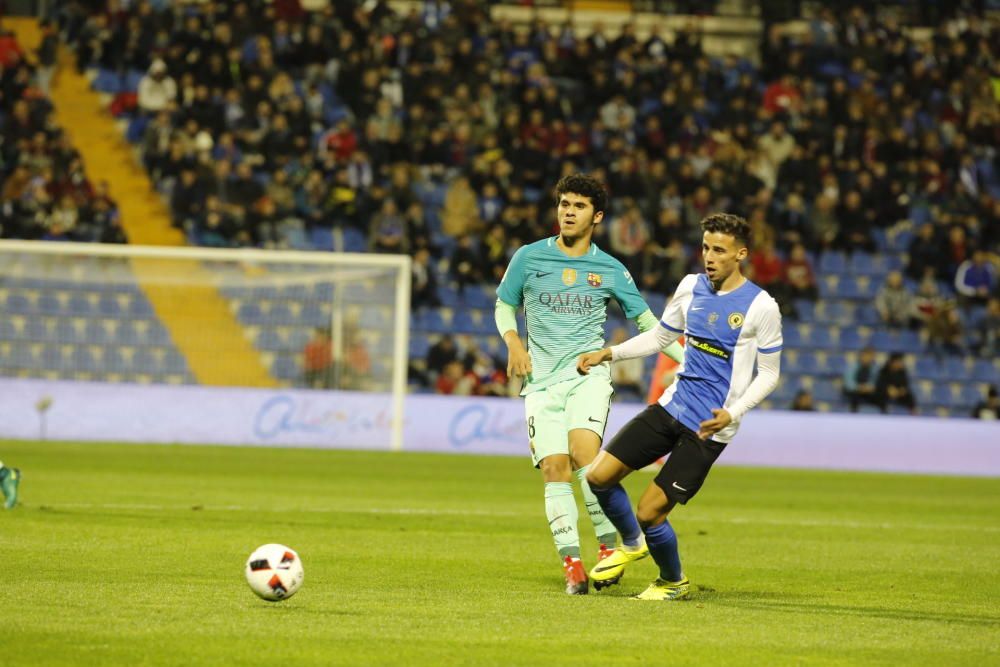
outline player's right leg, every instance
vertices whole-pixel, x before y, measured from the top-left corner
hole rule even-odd
[[[18,490],[21,474],[19,469],[7,467],[0,461],[0,490],[2,490],[5,500],[4,505],[5,509],[11,509],[16,505],[18,498]]]
[[[670,451],[675,441],[666,412],[660,405],[653,405],[640,413],[626,424],[592,463],[586,479],[606,514],[621,535],[622,543],[611,556],[603,559],[590,572],[596,589],[615,583],[621,578],[628,563],[644,558],[649,555],[643,534],[628,497],[620,482],[633,471],[649,465]]]
[[[533,464],[541,470],[543,476],[545,510],[554,544],[561,560],[566,581],[566,591],[570,594],[587,594],[589,584],[582,564],[578,525],[579,514],[572,484],[572,467],[569,451],[568,438],[564,424],[563,403],[561,393],[558,386],[528,394],[524,399]]]

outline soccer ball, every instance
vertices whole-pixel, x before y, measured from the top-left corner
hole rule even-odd
[[[297,553],[288,547],[278,544],[266,544],[258,548],[249,556],[245,568],[245,575],[250,588],[260,597],[269,601],[278,601],[286,599],[295,594],[303,582],[304,572],[301,561]]]

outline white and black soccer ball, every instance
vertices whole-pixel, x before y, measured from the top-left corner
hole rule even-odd
[[[304,578],[304,570],[298,554],[290,548],[279,544],[266,544],[256,549],[248,558],[245,568],[245,575],[250,588],[260,597],[269,601],[280,601],[288,598],[295,594],[301,586]]]

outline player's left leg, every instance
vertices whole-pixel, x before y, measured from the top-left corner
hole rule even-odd
[[[18,490],[21,474],[19,469],[7,467],[0,461],[0,489],[5,497],[5,501],[4,505],[5,509],[11,509],[16,505],[18,498]]]
[[[582,563],[578,529],[578,510],[572,486],[572,462],[570,457],[564,410],[566,388],[558,384],[529,394],[525,398],[526,418],[533,462],[541,471],[544,484],[544,504],[550,532],[564,570],[567,594],[587,594],[589,583]]]
[[[677,502],[668,497],[660,486],[654,482],[649,485],[640,500],[637,512],[637,517],[644,534],[650,554],[659,567],[659,576],[646,590],[636,596],[637,599],[650,600],[673,600],[685,598],[689,592],[689,583],[682,571],[676,534],[666,516]]]
[[[586,480],[588,469],[600,450],[608,418],[613,391],[610,378],[603,374],[595,373],[582,378],[567,395],[565,410],[567,422],[570,453],[588,512],[594,527],[600,550],[603,554],[608,546],[612,551],[617,543],[617,535],[613,524],[608,518]]]

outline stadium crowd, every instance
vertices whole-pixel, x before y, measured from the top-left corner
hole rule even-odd
[[[54,24],[47,23],[42,26],[42,41],[36,52],[26,52],[12,32],[0,31],[0,184],[0,238],[42,239],[60,241],[97,241],[107,243],[124,243],[126,239],[119,222],[118,211],[106,181],[93,182],[86,173],[82,159],[67,133],[55,122],[48,95],[59,40]]]
[[[587,170],[606,180],[613,205],[595,240],[639,276],[642,288],[665,295],[700,262],[699,220],[711,211],[730,210],[752,221],[754,250],[748,275],[779,298],[786,316],[796,317],[795,300],[817,300],[817,261],[826,252],[894,253],[897,239],[912,235],[903,272],[890,274],[876,301],[885,327],[921,327],[935,354],[996,354],[1000,288],[995,265],[1000,244],[1000,105],[994,83],[1000,65],[996,24],[972,14],[954,16],[920,40],[889,13],[821,10],[805,27],[771,25],[760,47],[759,66],[741,58],[705,56],[696,29],[639,37],[631,24],[615,35],[536,23],[525,29],[489,20],[487,3],[474,0],[424,3],[424,8],[400,16],[385,3],[244,0],[177,5],[143,0],[98,11],[79,0],[62,6],[56,18],[81,67],[143,72],[134,96],[119,96],[117,110],[131,113],[131,134],[141,144],[144,164],[170,203],[173,220],[197,244],[223,246],[297,247],[318,230],[352,230],[365,235],[372,252],[406,252],[414,256],[414,308],[436,307],[439,284],[496,284],[517,247],[554,232],[546,189],[568,171]],[[429,188],[443,192],[439,206],[426,206],[421,194]],[[472,384],[490,385],[491,371]]]

